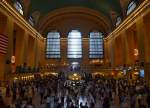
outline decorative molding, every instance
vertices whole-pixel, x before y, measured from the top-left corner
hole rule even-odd
[[[14,21],[15,22],[23,28],[25,28],[25,30],[29,32],[30,33],[32,33],[30,35],[34,37],[35,39],[37,35],[38,36],[40,40],[41,38],[43,41],[43,39],[42,35],[33,28],[20,14],[8,3],[4,0],[2,1],[4,2],[0,2],[0,8],[2,8],[4,12],[4,13],[7,17],[11,17]]]
[[[86,16],[87,18],[87,16],[91,18],[95,18],[96,21],[101,22],[101,24],[102,24],[108,29],[106,30],[111,30],[112,25],[111,24],[111,23],[108,18],[104,16],[104,15],[100,13],[95,10],[83,7],[69,7],[65,8],[57,9],[51,12],[42,18],[41,19],[38,25],[39,25],[38,28],[40,30],[42,31],[40,32],[44,31],[44,30],[48,25],[48,24],[52,22],[58,18],[66,16],[72,16],[74,15],[79,16],[83,15],[81,16]]]
[[[135,11],[131,13],[118,27],[112,32],[107,36],[106,35],[105,41],[110,40],[108,39],[114,38],[120,35],[118,35],[118,34],[132,26],[138,19],[138,18],[143,16],[149,12],[150,12],[150,7],[149,9],[150,5],[150,1],[149,0],[145,0],[139,7],[134,10]]]

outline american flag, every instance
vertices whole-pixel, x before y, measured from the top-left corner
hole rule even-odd
[[[2,54],[6,54],[7,53],[8,41],[8,37],[2,34],[0,34],[0,53]]]

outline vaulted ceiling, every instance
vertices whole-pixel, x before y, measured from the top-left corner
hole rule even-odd
[[[101,13],[103,13],[105,16],[110,17],[110,12],[112,11],[116,12],[119,15],[121,15],[121,11],[120,0],[31,0],[29,8],[29,12],[32,13],[35,11],[41,11],[39,12],[43,15],[45,15],[51,11],[55,10],[55,9],[67,7],[74,6],[78,6],[90,8],[98,11]]]
[[[101,29],[101,30],[106,33],[107,33],[111,32],[114,28],[114,24],[117,16],[119,16],[122,18],[124,18],[124,13],[128,4],[131,0],[17,0],[19,1],[23,4],[24,12],[27,18],[31,15],[34,19],[37,27],[34,27],[38,29],[43,35],[43,32],[47,32],[50,29],[54,28],[60,24],[64,24],[69,23],[71,22],[70,20],[71,18],[75,20],[72,21],[72,26],[73,25],[76,26],[76,24],[76,23],[74,25],[73,22],[77,22],[78,23],[83,22],[86,24],[86,20],[88,24],[88,22],[92,22],[96,24],[103,29]],[[93,24],[93,28],[89,28],[89,30],[94,28],[95,27]],[[71,9],[74,9],[72,13],[71,15]],[[84,25],[78,24],[77,24],[78,26],[82,26]],[[60,22],[61,19],[66,19],[61,21],[63,22]],[[69,8],[71,7],[78,7],[76,8]],[[99,13],[96,15],[92,13],[94,13]],[[86,10],[86,12],[84,11],[80,11],[82,10]],[[87,26],[90,26],[90,24],[88,25],[87,23]],[[137,0],[135,1],[139,1],[141,0]],[[13,0],[11,1],[16,1],[14,0]],[[60,10],[61,10],[61,12],[59,12]],[[62,11],[66,11],[64,12],[62,12]],[[56,25],[54,23],[55,21]],[[59,10],[59,11],[55,11],[58,10]],[[59,22],[61,23],[56,23]]]

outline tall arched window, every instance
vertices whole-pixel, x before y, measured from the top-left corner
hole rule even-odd
[[[90,34],[90,38],[89,39],[90,44],[89,47],[90,45],[89,50],[89,58],[103,58],[103,34],[100,32],[91,32]]]
[[[46,54],[46,58],[60,58],[60,36],[59,32],[53,31],[55,32],[49,32],[47,36],[47,41]]]
[[[137,5],[135,0],[133,1],[131,1],[128,6],[127,11],[127,15],[128,15],[135,9]]]
[[[32,16],[30,16],[28,20],[31,25],[34,26],[34,20]]]
[[[15,0],[14,5],[14,6],[18,12],[22,15],[23,15],[23,8],[21,4],[18,0]]]
[[[77,30],[71,30],[73,31],[69,32],[68,37],[68,53],[67,51],[68,58],[82,58],[82,38],[81,33]]]
[[[121,17],[117,17],[116,22],[116,26],[117,26],[122,22]]]

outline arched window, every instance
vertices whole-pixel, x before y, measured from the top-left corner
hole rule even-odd
[[[90,38],[89,39],[90,44],[89,47],[90,45],[89,50],[89,58],[103,58],[103,34],[100,32],[91,32],[90,34]]]
[[[71,30],[73,31],[69,32],[68,37],[68,53],[67,51],[68,58],[82,58],[82,38],[81,33],[77,30]]]
[[[34,20],[32,16],[30,16],[28,20],[31,25],[34,26]]]
[[[117,26],[122,22],[121,17],[117,17],[116,22],[116,26]]]
[[[14,6],[18,12],[22,15],[23,15],[23,8],[20,2],[16,0],[14,3]]]
[[[137,5],[135,1],[136,0],[132,1],[131,1],[128,6],[127,11],[127,15],[128,15],[135,9]]]
[[[47,41],[46,54],[46,58],[60,58],[60,36],[59,32],[53,31],[55,32],[49,32],[47,36]]]

